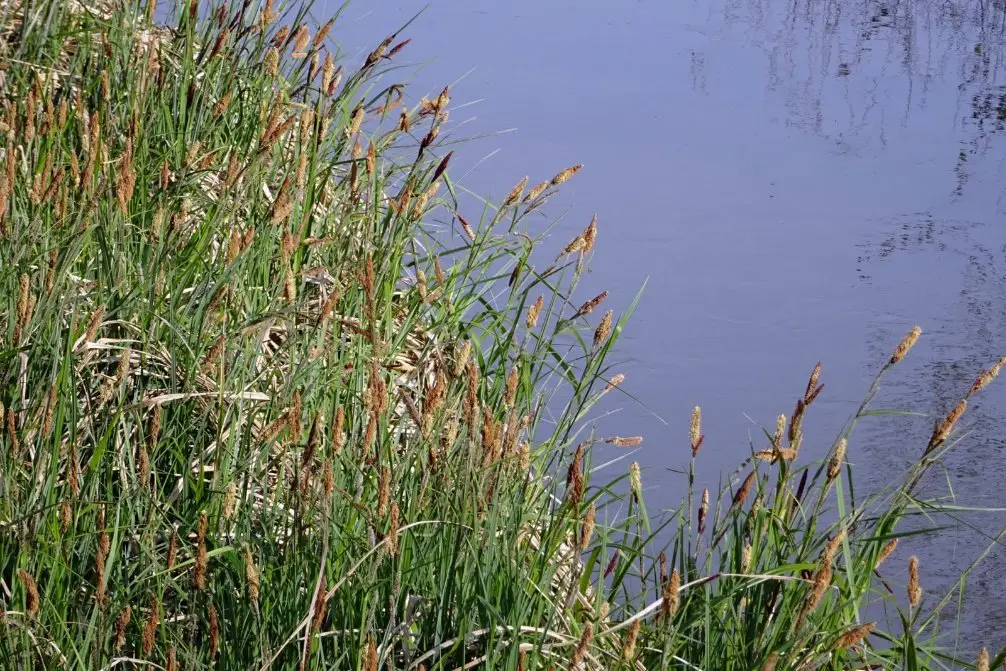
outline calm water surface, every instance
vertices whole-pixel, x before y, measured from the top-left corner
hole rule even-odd
[[[654,504],[673,508],[681,496],[690,407],[703,406],[706,438],[699,471],[709,485],[749,453],[748,441],[792,406],[815,362],[823,361],[825,390],[809,420],[808,449],[822,455],[900,336],[918,322],[926,336],[886,385],[879,404],[939,415],[955,403],[982,368],[1006,350],[1006,3],[969,0],[887,2],[838,0],[531,1],[484,4],[458,0],[358,2],[347,7],[337,38],[355,60],[426,5],[426,10],[406,32],[414,40],[405,54],[422,67],[412,78],[412,101],[452,83],[451,137],[478,138],[462,146],[451,168],[468,189],[499,198],[526,173],[535,183],[576,162],[586,165],[548,212],[562,217],[555,234],[561,245],[597,213],[600,230],[592,271],[579,288],[583,301],[604,288],[614,307],[625,307],[645,280],[648,286],[617,354],[628,388],[646,407],[627,401],[600,423],[604,432],[646,435],[639,455]],[[934,488],[950,483],[959,504],[1006,508],[1003,446],[1006,441],[1006,386],[983,392],[963,426],[974,433],[948,456]],[[848,450],[864,490],[885,485],[921,452],[933,419],[897,418],[863,423]],[[1006,523],[1006,512],[964,516],[965,524],[905,549],[920,555],[927,587],[940,594]],[[1006,622],[1004,552],[997,548],[972,576],[961,623],[962,645],[999,647]]]

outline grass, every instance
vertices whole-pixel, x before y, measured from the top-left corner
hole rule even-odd
[[[536,265],[541,226],[528,221],[578,168],[569,168],[531,188],[522,181],[500,202],[466,214],[438,136],[449,127],[450,92],[408,107],[404,84],[386,85],[407,38],[394,32],[361,63],[341,62],[303,4],[179,4],[167,28],[153,25],[153,4],[5,0],[2,17],[4,172],[0,185],[0,446],[0,657],[4,668],[441,669],[766,669],[950,668],[957,664],[936,626],[951,599],[889,584],[883,561],[908,518],[934,510],[917,492],[925,473],[956,440],[954,409],[898,485],[867,498],[856,497],[844,452],[887,370],[906,355],[912,337],[900,346],[825,461],[801,465],[802,424],[819,392],[817,369],[795,409],[717,492],[690,492],[680,508],[650,520],[637,463],[613,483],[593,480],[594,460],[610,457],[589,421],[592,410],[621,391],[607,359],[630,314],[602,313],[604,297],[572,300],[598,231],[593,221],[552,262]],[[691,475],[701,455],[701,416],[691,426]],[[880,605],[892,626],[865,621]],[[614,446],[634,446],[640,439],[612,437]]]

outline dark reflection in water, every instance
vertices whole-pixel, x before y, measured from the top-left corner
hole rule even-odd
[[[612,2],[561,0],[476,4],[457,0],[434,0],[411,29],[410,57],[437,60],[417,73],[411,100],[453,82],[452,137],[478,136],[516,127],[516,132],[470,142],[451,163],[466,188],[498,197],[526,173],[535,182],[574,162],[587,165],[551,211],[564,217],[555,232],[562,243],[597,211],[601,228],[592,272],[581,289],[585,299],[606,288],[612,306],[626,306],[644,279],[649,285],[619,351],[626,383],[647,409],[626,401],[618,414],[598,418],[601,432],[647,435],[639,458],[656,507],[678,503],[690,407],[702,404],[707,432],[698,473],[707,485],[748,454],[748,438],[789,410],[813,363],[824,361],[826,389],[808,421],[807,452],[822,455],[896,342],[916,322],[926,334],[907,361],[893,370],[877,404],[931,415],[864,420],[848,449],[865,491],[885,485],[920,453],[935,417],[953,405],[981,370],[1006,350],[1006,3],[974,0],[709,0]],[[1005,508],[1006,379],[972,403],[962,427],[971,432],[926,484],[930,494],[953,494],[960,505]],[[909,544],[890,566],[903,565],[908,552],[920,555],[926,589],[941,594],[1006,524],[1006,513],[960,514],[966,524]],[[971,576],[961,623],[961,645],[970,652],[1006,629],[1006,608],[996,588],[1006,580],[1005,553],[997,547]],[[359,0],[348,9],[338,38],[357,58],[424,5],[418,0],[371,3]]]

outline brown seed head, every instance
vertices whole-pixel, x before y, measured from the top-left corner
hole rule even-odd
[[[584,492],[584,480],[582,472],[582,461],[584,454],[584,446],[581,442],[577,447],[573,458],[568,468],[566,481],[567,491],[567,499],[575,506],[579,505]]]
[[[967,408],[967,398],[960,401],[935,428],[927,449],[928,452],[942,444],[949,436],[955,425]]]
[[[160,605],[155,595],[151,593],[150,600],[150,612],[147,621],[145,622],[142,636],[141,649],[143,655],[148,656],[154,648],[157,629],[159,622],[159,609]]]
[[[17,573],[20,581],[25,590],[25,612],[29,618],[35,618],[39,612],[40,606],[40,598],[37,585],[32,575],[23,569],[19,569]]]
[[[705,526],[709,508],[709,492],[708,488],[704,488],[702,495],[701,502],[698,512],[698,531],[699,535],[703,534],[705,530]]]
[[[592,344],[594,349],[596,349],[607,341],[611,331],[613,311],[609,310],[603,316],[596,330],[595,331]]]
[[[177,555],[178,536],[176,527],[173,527],[169,538],[166,564],[169,571],[174,567],[176,561]]]
[[[859,625],[854,627],[840,637],[833,646],[833,650],[845,649],[851,647],[860,643],[871,633],[875,626],[875,622]]]
[[[910,606],[914,608],[919,605],[922,595],[922,590],[919,579],[919,565],[918,558],[914,555],[909,558],[909,573],[907,586],[907,590]]]
[[[399,534],[399,516],[400,512],[397,502],[392,502],[389,518],[389,529],[387,537],[387,545],[388,553],[392,556],[396,556],[398,552]]]
[[[625,379],[625,375],[621,373],[618,373],[610,379],[602,391],[602,393],[606,393],[619,386]]]
[[[623,437],[615,436],[606,440],[605,442],[619,447],[632,447],[640,445],[644,440],[642,436]]]
[[[593,637],[593,627],[589,622],[584,624],[584,628],[576,648],[571,658],[569,667],[571,671],[577,671],[582,663],[587,651]]]
[[[737,491],[732,502],[732,508],[736,508],[742,505],[747,497],[755,480],[756,472],[752,471],[743,482],[741,486]]]
[[[608,292],[604,291],[598,295],[583,304],[572,317],[572,320],[588,314],[594,310],[600,303],[604,301],[607,296]]]
[[[219,627],[217,611],[214,605],[210,603],[208,610],[209,634],[209,640],[210,658],[215,657],[219,646]]]
[[[206,579],[208,559],[208,552],[206,544],[206,534],[208,523],[207,515],[204,511],[200,516],[198,524],[197,539],[197,545],[193,576],[193,584],[196,589],[203,590],[206,588]]]
[[[533,187],[524,197],[523,202],[527,203],[531,203],[537,199],[550,185],[550,181],[544,181]]]
[[[115,623],[115,641],[114,646],[117,651],[121,649],[125,645],[126,635],[126,630],[131,618],[131,608],[128,604],[121,612]]]
[[[383,466],[380,473],[379,482],[379,488],[377,512],[377,516],[382,516],[386,513],[388,504],[390,499],[390,482],[391,474],[389,466]]]
[[[586,513],[582,523],[579,541],[579,547],[581,551],[585,551],[589,546],[595,526],[596,516],[596,507],[594,503],[591,503]]]

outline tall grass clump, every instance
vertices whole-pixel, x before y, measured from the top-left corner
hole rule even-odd
[[[572,166],[530,188],[525,177],[499,202],[465,213],[438,137],[449,126],[450,90],[408,106],[403,83],[387,84],[408,38],[393,32],[360,62],[345,61],[329,48],[329,23],[308,21],[308,5],[263,2],[179,3],[162,26],[155,2],[8,0],[1,2],[0,386],[0,668],[448,669],[859,668],[864,664],[936,668],[949,658],[931,640],[940,610],[916,579],[906,594],[889,591],[883,567],[925,471],[954,440],[952,430],[969,397],[999,373],[997,363],[949,414],[900,486],[878,498],[857,500],[844,454],[856,445],[846,431],[823,464],[798,466],[803,421],[820,390],[817,369],[793,412],[721,493],[692,493],[680,510],[650,522],[638,463],[614,483],[591,484],[595,450],[639,445],[640,437],[595,438],[585,418],[623,382],[606,361],[628,317],[601,310],[606,294],[574,300],[575,287],[599,232],[593,220],[542,268],[533,256],[542,234],[526,222],[580,167]],[[884,599],[903,615],[898,631],[873,626],[863,615]],[[695,409],[690,433],[691,483],[702,451],[701,412]],[[912,344],[906,340],[885,369],[900,362]]]

